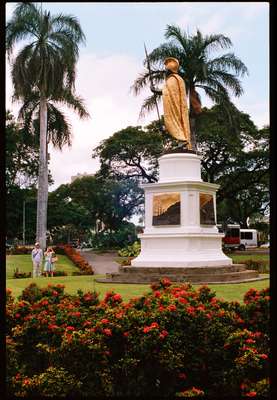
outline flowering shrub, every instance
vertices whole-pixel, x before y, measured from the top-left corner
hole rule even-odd
[[[111,291],[100,301],[97,293],[77,291],[77,295],[65,295],[63,286],[55,285],[40,289],[34,283],[24,290],[20,299],[16,302],[8,290],[7,295],[7,381],[9,394],[28,397],[32,395],[63,396],[74,393],[74,397],[91,396],[137,396],[218,397],[219,392],[233,398],[267,395],[268,391],[269,360],[268,317],[269,292],[251,290],[246,293],[243,304],[218,300],[208,286],[203,286],[196,290],[189,284],[172,285],[168,278],[164,278],[157,284],[153,284],[151,292],[124,303],[120,294]],[[264,324],[259,323],[261,306],[264,313]]]
[[[56,248],[57,250],[57,254],[59,254],[64,253],[80,270],[80,275],[92,275],[95,273],[94,272],[89,264],[77,251],[70,246],[68,245],[64,245]]]
[[[6,250],[6,254],[9,255],[16,255],[31,254],[32,250],[33,247],[17,246],[13,246],[8,250]]]

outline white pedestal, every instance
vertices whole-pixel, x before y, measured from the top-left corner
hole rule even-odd
[[[162,156],[159,160],[160,176],[158,183],[141,185],[145,191],[145,229],[143,234],[139,236],[141,240],[141,252],[138,257],[131,261],[131,265],[135,267],[203,267],[232,265],[232,260],[222,252],[222,234],[219,234],[216,225],[216,195],[219,185],[203,182],[201,178],[200,159],[198,155],[190,153],[176,153]],[[158,194],[169,194],[172,193],[180,193],[180,223],[173,225],[153,225],[153,197]],[[214,223],[201,224],[200,217],[200,193],[212,196],[214,208]]]

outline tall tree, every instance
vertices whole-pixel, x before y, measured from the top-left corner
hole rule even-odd
[[[78,57],[78,44],[84,41],[84,35],[78,22],[75,17],[61,14],[52,17],[49,12],[40,10],[35,4],[27,2],[17,4],[11,19],[6,26],[6,47],[10,61],[15,44],[23,40],[29,40],[28,44],[23,47],[12,62],[12,78],[14,89],[14,99],[29,100],[35,92],[39,95],[40,129],[40,156],[38,186],[37,213],[37,239],[44,249],[46,245],[47,211],[48,187],[47,148],[47,106],[49,98],[54,97],[61,99],[63,90],[70,93],[74,90],[75,68]]]
[[[167,25],[165,33],[165,38],[169,40],[155,49],[149,54],[149,60],[152,65],[152,79],[155,84],[159,84],[164,80],[165,74],[163,64],[166,57],[174,57],[178,59],[180,64],[179,72],[180,76],[184,79],[189,100],[190,111],[189,114],[193,148],[196,149],[196,117],[201,111],[200,88],[214,103],[223,105],[227,110],[230,103],[229,92],[239,97],[243,92],[242,86],[238,78],[249,72],[242,61],[232,53],[228,53],[212,58],[211,55],[212,51],[228,48],[232,46],[231,40],[227,37],[221,34],[203,35],[198,29],[195,35],[190,35],[183,31],[177,26],[171,25]],[[136,95],[140,93],[142,89],[151,84],[150,73],[148,71],[140,74],[134,83],[132,87]],[[161,96],[155,94],[145,99],[141,111],[141,115],[155,108],[155,98]],[[231,123],[233,114],[229,113]],[[144,65],[147,65],[147,60],[144,60]]]

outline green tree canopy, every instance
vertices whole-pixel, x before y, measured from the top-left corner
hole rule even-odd
[[[36,184],[39,164],[39,145],[38,140],[29,136],[26,132],[15,120],[13,115],[10,111],[6,111],[6,118],[5,141],[6,146],[5,151],[6,186],[9,193],[10,188],[15,186],[22,187],[29,187]]]
[[[115,133],[110,137],[102,141],[93,151],[93,157],[99,156],[101,165],[100,172],[100,176],[113,176],[118,178],[116,179],[132,178],[154,183],[157,179],[157,160],[163,149],[163,139],[161,134],[155,124],[156,129],[152,130],[143,130],[140,126],[134,127],[130,126],[122,130]]]

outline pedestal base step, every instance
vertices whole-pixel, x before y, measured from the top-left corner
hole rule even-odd
[[[258,272],[254,270],[247,270],[245,265],[241,264],[234,264],[230,266],[202,267],[171,268],[165,267],[158,268],[150,267],[119,267],[119,273],[110,273],[106,274],[106,279],[96,279],[97,282],[106,283],[132,283],[136,284],[143,283],[150,283],[157,282],[164,277],[168,278],[173,282],[188,282],[196,284],[220,283],[236,283],[260,280],[265,278],[260,277]]]

